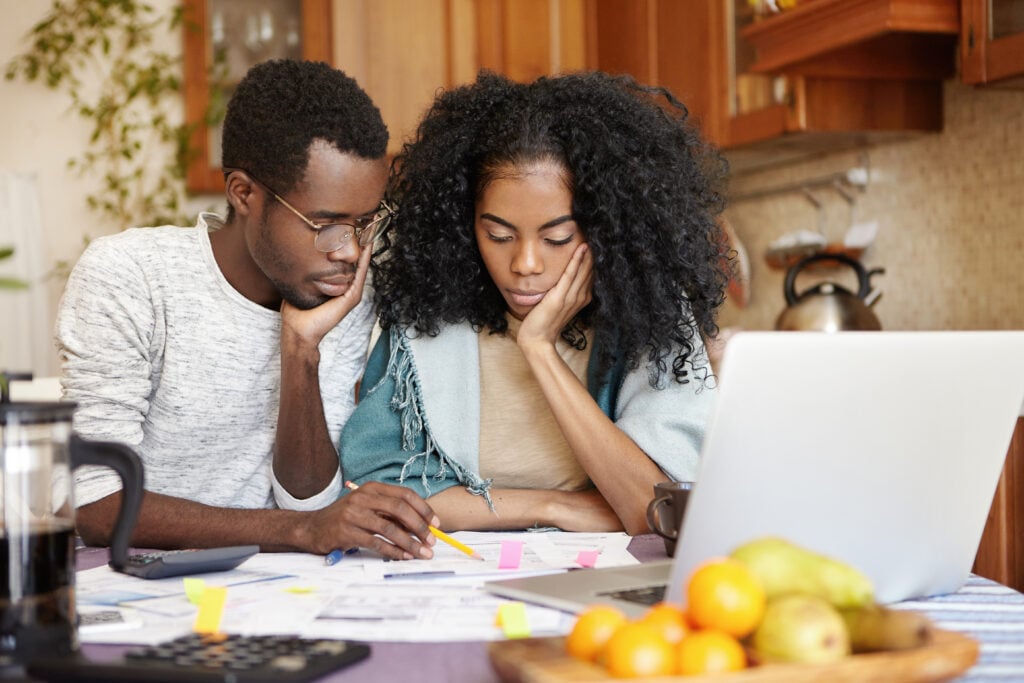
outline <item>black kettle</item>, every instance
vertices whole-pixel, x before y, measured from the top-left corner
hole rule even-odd
[[[787,307],[777,318],[775,326],[777,330],[792,331],[827,331],[859,330],[876,331],[881,330],[881,323],[869,307],[878,299],[877,293],[872,292],[870,276],[885,272],[880,268],[867,271],[859,261],[843,254],[820,253],[806,257],[791,267],[787,272],[784,284],[784,291]],[[820,261],[834,261],[847,265],[856,272],[858,280],[858,290],[856,294],[833,282],[821,282],[798,295],[794,291],[795,280],[800,271],[808,265]]]

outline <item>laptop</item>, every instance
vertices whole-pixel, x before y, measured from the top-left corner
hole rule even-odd
[[[718,374],[716,405],[703,443],[701,469],[689,500],[674,559],[629,567],[576,570],[561,574],[486,583],[487,592],[575,612],[595,602],[614,604],[633,616],[661,598],[682,603],[685,582],[698,564],[760,536],[778,536],[856,566],[873,580],[877,601],[885,603],[958,591],[971,569],[1024,396],[1024,331],[944,332],[748,332],[735,335],[728,344]]]

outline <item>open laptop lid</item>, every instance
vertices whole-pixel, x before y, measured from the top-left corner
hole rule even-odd
[[[1024,332],[848,332],[838,333],[766,332],[737,334],[728,344],[719,375],[719,396],[705,441],[699,479],[690,496],[667,598],[680,601],[684,582],[700,561],[726,554],[746,540],[774,534],[854,564],[874,581],[879,602],[956,591],[971,568],[1024,393]]]

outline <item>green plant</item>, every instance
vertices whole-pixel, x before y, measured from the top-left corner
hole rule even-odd
[[[0,289],[23,289],[28,287],[27,283],[21,280],[14,278],[0,277]],[[10,247],[0,247],[0,261],[10,258],[14,254],[14,249]]]
[[[70,110],[90,123],[91,131],[85,152],[68,160],[68,165],[82,175],[101,179],[100,188],[86,198],[89,207],[122,229],[135,225],[183,224],[184,174],[194,152],[188,143],[193,127],[179,122],[171,113],[179,106],[182,83],[181,55],[159,50],[154,39],[182,27],[182,8],[176,5],[170,12],[160,13],[148,3],[135,0],[55,0],[49,12],[29,33],[30,47],[6,66],[5,79],[23,78],[31,82],[40,81],[49,88],[66,92],[71,101]],[[222,60],[215,60],[214,70],[222,69]],[[218,114],[205,123],[213,125]]]

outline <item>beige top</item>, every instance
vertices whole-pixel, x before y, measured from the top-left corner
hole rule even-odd
[[[480,419],[479,464],[481,477],[493,479],[493,486],[500,488],[520,488],[580,490],[591,487],[589,478],[576,459],[561,431],[537,382],[516,343],[516,336],[522,322],[507,315],[509,329],[505,335],[493,334],[486,328],[478,334],[480,370]],[[586,348],[580,352],[559,338],[555,349],[584,384],[593,341],[588,332]]]

